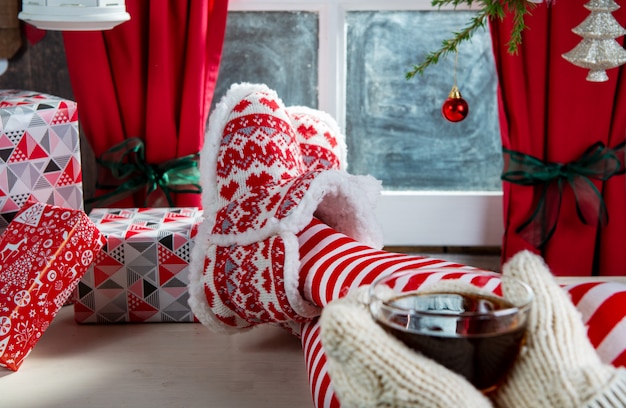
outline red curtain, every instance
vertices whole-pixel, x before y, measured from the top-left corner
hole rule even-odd
[[[493,45],[499,79],[500,117],[503,148],[535,157],[546,163],[571,163],[578,160],[596,141],[614,149],[625,141],[626,129],[626,68],[622,67],[608,70],[609,81],[605,82],[590,82],[585,79],[589,70],[573,65],[562,57],[583,39],[571,31],[591,14],[584,6],[589,0],[555,1],[550,7],[543,3],[536,6],[526,21],[528,28],[523,34],[523,42],[517,56],[507,53],[507,43],[513,24],[512,16],[491,23]],[[522,249],[528,249],[542,254],[556,275],[580,276],[599,275],[626,275],[626,182],[623,175],[614,175],[604,182],[593,179],[594,184],[601,193],[608,213],[608,224],[583,223],[578,215],[573,189],[564,185],[554,234],[538,249],[521,236],[520,229],[534,212],[541,198],[542,185],[530,186],[504,182],[504,213],[503,262]],[[626,8],[622,7],[612,14],[622,26],[626,26]]]
[[[63,32],[70,79],[79,110],[82,129],[97,158],[113,147],[132,138],[142,139],[145,150],[145,162],[156,165],[178,158],[197,154],[202,146],[206,122],[211,104],[219,67],[226,23],[228,2],[224,0],[127,0],[126,4],[131,20],[106,31],[78,32]],[[156,206],[158,193],[146,201],[145,192],[141,189],[128,198],[111,202],[107,206],[140,207],[145,205]],[[200,206],[200,195],[191,193],[173,194],[176,206]],[[111,193],[100,189],[95,195]]]

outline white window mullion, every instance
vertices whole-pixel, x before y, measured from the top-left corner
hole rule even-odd
[[[343,109],[345,98],[341,84],[343,84],[344,72],[345,51],[343,49],[343,18],[334,2],[330,1],[324,3],[319,12],[319,25],[320,35],[319,39],[318,76],[319,85],[318,92],[319,109],[328,113],[338,121],[340,127],[344,132],[345,128],[342,118],[344,114]]]

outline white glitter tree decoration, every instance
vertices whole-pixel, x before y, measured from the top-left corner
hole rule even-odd
[[[603,82],[609,80],[605,70],[619,66],[626,63],[626,50],[614,39],[626,34],[626,30],[617,22],[612,13],[620,7],[614,0],[590,0],[584,7],[592,12],[583,22],[572,30],[576,34],[583,37],[582,41],[570,51],[562,55],[567,60],[577,66],[590,69],[586,80],[594,82]]]

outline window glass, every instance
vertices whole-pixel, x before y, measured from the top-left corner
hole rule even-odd
[[[213,103],[217,103],[221,97],[233,83],[244,82],[263,83],[275,90],[287,105],[298,105],[317,107],[318,99],[318,65],[319,33],[318,14],[313,12],[289,11],[255,11],[247,12],[231,11],[228,15],[227,25],[221,65]]]
[[[451,54],[426,69],[423,75],[407,80],[404,75],[415,64],[420,63],[428,52],[438,49],[443,40],[466,25],[474,12],[429,11],[351,11],[346,14],[347,32],[346,125],[349,171],[356,174],[370,174],[381,180],[386,190],[476,190],[489,191],[501,189],[500,174],[502,165],[496,92],[497,83],[489,30],[479,30],[472,39],[459,47],[458,62],[456,73],[457,83],[463,97],[469,104],[469,114],[465,121],[450,123],[442,117],[441,108],[454,83],[455,54]]]
[[[454,55],[449,55],[425,71],[424,75],[406,81],[405,74],[429,52],[437,49],[443,39],[466,26],[475,12],[464,10],[440,10],[431,6],[428,0],[357,1],[351,0],[326,0],[322,2],[303,0],[232,0],[230,7],[221,67],[213,104],[217,102],[233,82],[264,83],[276,91],[286,104],[319,107],[334,117],[346,132],[348,147],[348,171],[354,174],[370,174],[382,181],[384,189],[375,212],[384,231],[385,245],[416,246],[495,246],[500,244],[502,234],[501,147],[498,124],[497,83],[489,31],[479,30],[459,50],[456,82],[469,105],[469,115],[463,122],[451,123],[443,119],[440,108],[454,84]]]

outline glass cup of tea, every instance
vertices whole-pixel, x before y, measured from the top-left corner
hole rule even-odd
[[[427,269],[403,271],[380,277],[372,283],[369,290],[370,300],[369,307],[374,318],[386,331],[400,340],[412,349],[436,361],[447,368],[461,375],[485,394],[494,390],[505,378],[516,359],[523,344],[527,325],[527,320],[534,296],[532,289],[525,283],[515,278],[496,273],[446,268],[437,270]]]

